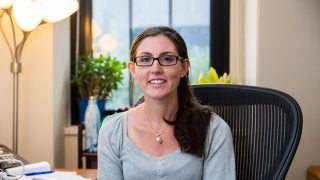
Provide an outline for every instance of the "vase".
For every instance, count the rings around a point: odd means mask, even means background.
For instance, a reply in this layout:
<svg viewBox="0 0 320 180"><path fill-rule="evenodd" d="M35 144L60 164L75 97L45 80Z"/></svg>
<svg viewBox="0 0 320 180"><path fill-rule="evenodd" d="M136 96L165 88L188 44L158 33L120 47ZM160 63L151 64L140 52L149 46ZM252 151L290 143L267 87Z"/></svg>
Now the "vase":
<svg viewBox="0 0 320 180"><path fill-rule="evenodd" d="M89 98L88 104L86 109L84 118L85 130L85 137L86 141L85 142L86 148L85 148L87 152L95 152L97 151L98 137L98 129L100 121L101 120L100 113L97 103L96 97L94 96L93 96Z"/></svg>
<svg viewBox="0 0 320 180"><path fill-rule="evenodd" d="M79 116L79 123L84 123L84 117L85 113L88 103L88 99L82 98L78 98L80 99L77 99L78 104ZM100 114L101 120L105 115L105 106L106 100L100 99L98 99L97 102L98 107Z"/></svg>

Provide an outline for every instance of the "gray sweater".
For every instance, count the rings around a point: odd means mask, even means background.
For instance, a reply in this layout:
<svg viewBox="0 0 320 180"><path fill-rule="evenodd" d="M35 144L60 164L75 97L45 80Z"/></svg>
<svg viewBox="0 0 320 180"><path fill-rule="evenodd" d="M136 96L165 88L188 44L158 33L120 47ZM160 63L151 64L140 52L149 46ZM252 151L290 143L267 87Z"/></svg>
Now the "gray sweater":
<svg viewBox="0 0 320 180"><path fill-rule="evenodd" d="M165 156L159 157L148 154L139 149L127 136L127 112L123 112L108 117L107 122L103 124L99 132L98 153L98 179L101 180L202 180L236 180L234 152L231 132L229 126L217 115L213 113L207 137L206 155L202 158L183 152L179 149Z"/></svg>

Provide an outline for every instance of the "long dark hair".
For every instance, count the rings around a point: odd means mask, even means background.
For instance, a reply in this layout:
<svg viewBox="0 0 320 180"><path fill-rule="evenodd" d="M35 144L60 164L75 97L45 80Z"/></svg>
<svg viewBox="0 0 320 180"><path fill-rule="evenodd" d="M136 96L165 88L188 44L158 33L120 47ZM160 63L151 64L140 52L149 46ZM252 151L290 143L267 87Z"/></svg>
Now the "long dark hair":
<svg viewBox="0 0 320 180"><path fill-rule="evenodd" d="M203 157L206 142L206 138L209 124L212 112L209 107L201 106L193 95L191 87L189 84L189 70L185 77L181 78L177 89L178 93L178 97L179 105L175 121L172 122L165 120L168 124L174 125L174 134L180 146L182 151L188 153L193 154L199 157ZM130 60L133 61L136 55L136 51L142 40L150 36L163 35L170 39L173 43L177 49L178 55L184 59L188 58L187 46L186 46L185 42L179 33L173 29L169 27L163 26L156 26L154 27L150 27L146 29L138 35L134 40L131 45L130 52Z"/></svg>

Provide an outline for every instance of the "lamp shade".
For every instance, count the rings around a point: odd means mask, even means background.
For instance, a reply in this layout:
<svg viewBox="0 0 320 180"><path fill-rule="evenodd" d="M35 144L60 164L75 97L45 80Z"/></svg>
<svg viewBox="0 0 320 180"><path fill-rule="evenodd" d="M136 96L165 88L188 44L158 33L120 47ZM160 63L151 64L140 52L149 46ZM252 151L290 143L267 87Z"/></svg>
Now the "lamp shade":
<svg viewBox="0 0 320 180"><path fill-rule="evenodd" d="M31 0L16 0L13 5L13 14L17 23L18 26L24 31L31 31L40 24L41 20L42 22L43 14L40 5L35 2Z"/></svg>
<svg viewBox="0 0 320 180"><path fill-rule="evenodd" d="M66 18L78 10L79 6L79 4L77 0L36 0L36 2L40 4L44 10L43 19L45 22L52 23L59 21Z"/></svg>
<svg viewBox="0 0 320 180"><path fill-rule="evenodd" d="M0 0L0 8L5 9L10 8L12 6L13 2L13 0Z"/></svg>

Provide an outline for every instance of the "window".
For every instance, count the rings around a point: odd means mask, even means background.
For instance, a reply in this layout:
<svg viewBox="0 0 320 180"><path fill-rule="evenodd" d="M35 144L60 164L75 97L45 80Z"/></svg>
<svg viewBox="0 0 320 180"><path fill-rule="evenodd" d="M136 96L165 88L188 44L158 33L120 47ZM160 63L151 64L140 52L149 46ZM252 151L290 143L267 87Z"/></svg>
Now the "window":
<svg viewBox="0 0 320 180"><path fill-rule="evenodd" d="M229 71L228 65L229 43L229 1L223 0L144 0L121 0L117 1L109 0L98 0L92 1L84 0L80 0L79 43L79 47L74 49L79 49L79 54L87 53L92 51L95 54L109 54L118 58L124 61L128 60L130 43L137 34L146 27L153 25L162 25L174 27L183 37L187 43L189 56L191 63L191 82L193 83L201 72L206 72L210 66L214 66L217 70L219 74ZM112 96L108 101L106 105L106 109L115 109L121 107L130 106L140 96L138 91L131 97L129 93L129 74L127 70L124 70L125 78L121 86ZM76 112L76 104L72 103L72 110ZM74 100L77 96L75 90L72 90ZM72 124L76 121L72 116ZM87 25L91 23L91 27L88 29ZM87 46L92 43L92 48ZM88 34L93 34L89 38ZM80 47L81 45L87 47Z"/></svg>

